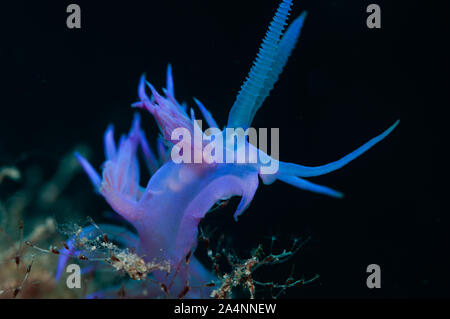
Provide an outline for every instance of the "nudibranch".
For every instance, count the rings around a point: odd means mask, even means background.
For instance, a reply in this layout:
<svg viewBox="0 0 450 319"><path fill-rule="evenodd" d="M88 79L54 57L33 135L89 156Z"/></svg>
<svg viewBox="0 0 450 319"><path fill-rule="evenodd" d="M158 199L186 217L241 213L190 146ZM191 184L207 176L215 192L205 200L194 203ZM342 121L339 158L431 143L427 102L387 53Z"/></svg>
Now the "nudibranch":
<svg viewBox="0 0 450 319"><path fill-rule="evenodd" d="M188 282L191 287L200 287L205 283L218 279L192 255L188 265L184 259L196 249L199 223L215 203L239 195L241 199L234 216L236 220L250 204L258 187L259 177L265 185L279 180L298 188L339 198L343 195L335 190L308 181L303 178L326 174L342 167L365 152L392 132L397 125L398 121L382 133L341 159L325 165L310 167L279 161L245 140L230 151L236 151L241 147L246 147L249 151L242 162L223 162L215 160L214 156L191 162L175 162L169 153L173 154L174 148L183 149L183 155L195 152L199 145L180 145L176 130L182 128L193 136L200 131L192 108L188 115L186 104L181 104L175 99L172 72L170 65L167 70L166 87L161 95L142 75L138 88L139 101L132 106L150 112L156 120L165 141L159 140L158 145L160 160L155 156L140 126L140 118L136 114L129 135L122 136L119 143L115 144L112 125L107 130L104 137L106 159L101 177L96 171L80 154L76 156L97 190L114 210L135 227L138 236L129 236L137 242L138 252L148 260L170 261L173 270L169 275L159 270L153 273L154 279L168 287L170 296L176 297ZM306 17L306 11L298 17L284 30L293 0L283 0L279 6L263 41L256 59L229 113L226 127L221 131L210 113L200 101L194 99L208 125L218 132L210 143L218 151L229 152L225 138L219 134L229 128L249 128L256 113L272 89L296 44ZM139 185L140 172L137 154L140 148L147 167L152 175L145 188ZM209 297L210 291L207 287L190 290L186 297ZM263 169L270 162L276 162L278 171L267 173ZM62 257L59 264L59 275L68 257ZM161 295L160 287L156 287L153 296ZM204 140L199 147L206 148ZM147 90L151 91L151 96L147 96Z"/></svg>

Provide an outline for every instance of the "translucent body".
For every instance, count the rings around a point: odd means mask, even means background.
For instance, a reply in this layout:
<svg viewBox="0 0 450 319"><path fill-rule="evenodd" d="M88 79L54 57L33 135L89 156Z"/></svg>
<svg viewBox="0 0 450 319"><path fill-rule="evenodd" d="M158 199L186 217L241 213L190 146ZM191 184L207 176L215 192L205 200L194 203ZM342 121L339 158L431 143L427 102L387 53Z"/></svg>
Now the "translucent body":
<svg viewBox="0 0 450 319"><path fill-rule="evenodd" d="M260 150L255 150L258 157L257 162L250 162L248 156L246 163L176 163L166 155L168 151L159 140L160 160L154 155L140 127L139 116L135 116L130 134L121 138L117 147L114 141L113 128L109 127L104 137L106 160L101 178L85 159L78 155L79 160L97 190L117 213L122 216L134 226L138 235L138 251L147 261L169 261L172 266L170 274L159 271L153 272L154 279L168 288L170 297L177 297L188 284L192 288L185 297L209 297L211 290L204 284L218 279L191 254L196 248L199 222L216 202L235 196L243 197L234 215L236 219L249 205L257 189L259 177L266 185L279 180L299 188L339 198L343 194L327 187L314 184L301 178L325 174L340 168L362 154L389 134L397 125L398 121L388 129L353 152L339 160L322 166L310 167L290 163L278 162L279 170L272 174L261 174L260 168L268 159L276 161ZM283 30L291 4L291 0L283 0L280 6L263 43L260 53L229 114L227 127L249 128L254 115L270 92L295 45L306 15L303 14L294 21L283 35ZM177 142L171 134L177 128L185 128L194 135L195 126L193 110L188 117L185 104L179 104L175 98L172 74L170 65L167 72L167 83L164 95L160 95L153 86L142 77L138 89L139 101L132 106L147 110L153 115L170 149ZM152 175L145 189L139 185L140 172L137 157L138 148L142 150L146 165ZM202 103L195 100L209 126L217 127L217 123ZM150 296L161 296L161 290L159 286L149 284ZM60 273L66 261L63 257L58 267ZM146 86L152 91L151 98L146 95ZM254 150L254 146L245 141L245 146ZM191 255L189 262L185 261Z"/></svg>

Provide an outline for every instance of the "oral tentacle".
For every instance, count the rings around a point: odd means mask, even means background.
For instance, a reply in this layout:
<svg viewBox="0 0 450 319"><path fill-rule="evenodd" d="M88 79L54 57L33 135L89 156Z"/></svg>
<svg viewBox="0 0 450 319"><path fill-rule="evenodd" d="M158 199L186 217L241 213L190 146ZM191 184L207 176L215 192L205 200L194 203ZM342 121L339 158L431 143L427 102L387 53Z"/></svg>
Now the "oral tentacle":
<svg viewBox="0 0 450 319"><path fill-rule="evenodd" d="M313 183L298 177L294 176L279 175L277 179L295 187L305 190L317 193L326 195L337 198L343 198L344 194L331 188Z"/></svg>
<svg viewBox="0 0 450 319"><path fill-rule="evenodd" d="M358 157L364 153L376 144L381 141L391 133L399 123L399 119L394 124L385 131L379 135L373 138L363 145L354 151L348 154L342 158L334 162L328 163L329 164L313 167L303 166L298 164L281 162L280 161L279 172L280 175L289 175L301 177L307 177L318 176L326 174L341 168Z"/></svg>
<svg viewBox="0 0 450 319"><path fill-rule="evenodd" d="M199 108L209 127L213 128L217 128L219 127L217 123L211 114L206 108L199 100L194 97L193 99Z"/></svg>

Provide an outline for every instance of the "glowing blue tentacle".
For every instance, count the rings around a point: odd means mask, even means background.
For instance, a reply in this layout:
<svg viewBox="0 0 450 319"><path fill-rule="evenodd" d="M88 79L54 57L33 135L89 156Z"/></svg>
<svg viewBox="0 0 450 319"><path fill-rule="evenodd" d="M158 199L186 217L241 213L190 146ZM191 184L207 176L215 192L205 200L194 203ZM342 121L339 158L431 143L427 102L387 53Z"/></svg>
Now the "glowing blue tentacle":
<svg viewBox="0 0 450 319"><path fill-rule="evenodd" d="M194 97L193 99L199 108L203 116L207 122L210 127L218 128L217 122L215 120L211 114L206 108L199 100Z"/></svg>
<svg viewBox="0 0 450 319"><path fill-rule="evenodd" d="M392 132L399 123L398 119L394 124L381 134L372 139L354 151L340 159L334 162L325 165L314 167L309 167L291 163L280 162L279 169L279 175L290 175L294 176L307 177L323 175L338 169L344 166L368 150L377 143L382 140Z"/></svg>
<svg viewBox="0 0 450 319"><path fill-rule="evenodd" d="M228 119L227 127L237 127L248 128L252 120L251 115L254 111L257 101L267 79L272 76L272 67L278 53L279 44L289 13L292 4L292 0L283 0L278 9L271 23L252 67L246 80L242 86L237 98L230 111Z"/></svg>
<svg viewBox="0 0 450 319"><path fill-rule="evenodd" d="M98 193L101 183L101 177L88 161L79 153L75 151L75 156L86 173L87 174L95 189Z"/></svg>
<svg viewBox="0 0 450 319"><path fill-rule="evenodd" d="M166 88L169 94L173 97L175 96L174 93L174 87L173 82L172 69L171 64L168 64L166 75Z"/></svg>
<svg viewBox="0 0 450 319"><path fill-rule="evenodd" d="M269 95L274 86L283 70L283 69L287 62L289 57L297 43L305 19L307 14L306 10L298 17L292 22L284 34L280 42L276 59L272 65L272 71L268 76L253 108L249 125L253 120L254 116L265 100Z"/></svg>
<svg viewBox="0 0 450 319"><path fill-rule="evenodd" d="M190 108L190 117L193 122L196 122L196 118L194 109L192 108Z"/></svg>
<svg viewBox="0 0 450 319"><path fill-rule="evenodd" d="M295 176L283 175L279 175L278 179L284 182L301 189L307 190L313 192L322 194L338 198L342 198L344 195L340 192L324 186L312 183L308 181Z"/></svg>

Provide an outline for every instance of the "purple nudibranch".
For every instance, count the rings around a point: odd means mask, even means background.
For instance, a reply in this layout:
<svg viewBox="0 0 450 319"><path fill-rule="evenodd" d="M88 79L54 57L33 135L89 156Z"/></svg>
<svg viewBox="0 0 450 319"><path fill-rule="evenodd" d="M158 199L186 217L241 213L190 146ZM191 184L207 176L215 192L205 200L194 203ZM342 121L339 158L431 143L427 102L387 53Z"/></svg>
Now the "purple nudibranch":
<svg viewBox="0 0 450 319"><path fill-rule="evenodd" d="M114 140L114 130L112 126L107 128L104 138L106 160L101 177L82 155L76 155L97 191L106 199L112 209L133 225L136 230L138 251L146 260L169 261L177 271L168 276L160 271L154 271L154 280L167 284L171 296L176 297L188 282L191 287L199 286L218 279L192 255L189 265L185 264L185 256L196 249L199 223L215 203L233 196L241 196L240 203L234 215L235 219L244 212L251 202L258 187L259 177L265 185L279 180L298 188L339 198L343 196L341 192L306 181L304 177L319 176L341 168L390 134L400 121L395 122L392 126L351 153L336 161L325 165L310 167L278 161L246 141L246 147L255 151L258 156L257 162L233 163L206 162L194 163L175 163L168 155L176 141L171 135L176 128L185 128L195 136L195 125L193 111L188 115L184 104L180 104L175 98L172 71L169 64L166 87L161 95L142 75L138 89L139 102L134 103L133 107L144 109L151 113L157 122L165 142L159 141L159 157L155 155L141 128L139 115L135 116L129 134L121 137L117 146ZM246 128L250 126L256 112L269 94L296 44L306 16L306 11L293 21L284 32L284 28L293 0L283 0L279 7L262 44L256 60L230 111L226 128ZM139 186L140 174L138 155L139 148L151 177L145 187ZM217 123L202 103L194 99L209 127L218 127ZM279 166L278 172L271 174L262 174L260 168L267 160L276 161ZM211 288L192 289L185 297L210 297ZM59 277L68 258L61 257L58 269ZM160 287L155 286L150 296L161 296ZM151 90L151 96L147 96L147 90Z"/></svg>

